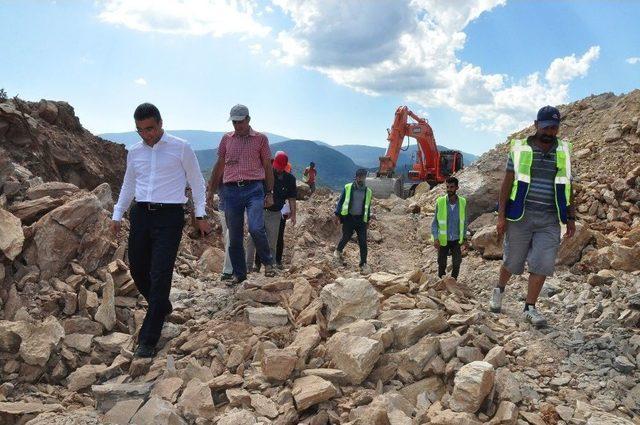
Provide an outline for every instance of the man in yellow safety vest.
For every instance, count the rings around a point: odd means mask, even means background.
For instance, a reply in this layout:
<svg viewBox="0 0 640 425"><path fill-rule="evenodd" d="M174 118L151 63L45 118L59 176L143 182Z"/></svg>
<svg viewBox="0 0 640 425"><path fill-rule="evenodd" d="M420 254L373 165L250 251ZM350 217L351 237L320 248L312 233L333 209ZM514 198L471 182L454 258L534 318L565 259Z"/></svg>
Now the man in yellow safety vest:
<svg viewBox="0 0 640 425"><path fill-rule="evenodd" d="M446 274L447 258L450 253L452 257L452 277L457 280L462 259L462 255L461 248L465 242L465 238L467 227L467 217L466 212L467 202L465 198L456 194L459 182L457 178L449 176L446 180L446 185L447 195L437 198L433 222L432 223L432 234L435 248L438 249L438 275L441 279Z"/></svg>
<svg viewBox="0 0 640 425"><path fill-rule="evenodd" d="M560 244L561 223L566 224L566 236L571 237L575 232L576 207L571 185L571 143L557 138L560 124L560 112L555 107L545 106L539 110L535 122L536 134L521 140L511 140L506 172L500 192L497 231L499 237L505 234L503 262L496 287L492 291L490 311L501 312L505 287L512 274L523 274L525 261L529 270L528 288L524 311L524 319L537 327L545 326L547 322L544 316L537 310L535 305L547 276L553 275L557 252Z"/></svg>
<svg viewBox="0 0 640 425"><path fill-rule="evenodd" d="M335 214L337 218L342 225L342 237L337 246L334 252L334 256L339 263L344 265L343 250L355 231L357 235L360 253L360 271L364 274L369 274L371 270L367 263L367 230L371 214L371 210L372 190L365 185L367 173L367 169L360 169L356 171L355 181L345 185L336 207Z"/></svg>

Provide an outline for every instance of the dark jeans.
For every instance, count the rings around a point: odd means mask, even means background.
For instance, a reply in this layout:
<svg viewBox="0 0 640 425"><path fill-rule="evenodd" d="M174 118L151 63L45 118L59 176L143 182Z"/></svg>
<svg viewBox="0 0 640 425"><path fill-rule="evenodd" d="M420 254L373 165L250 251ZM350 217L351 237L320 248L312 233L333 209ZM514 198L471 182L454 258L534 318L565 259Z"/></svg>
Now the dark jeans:
<svg viewBox="0 0 640 425"><path fill-rule="evenodd" d="M262 181L256 181L241 187L233 185L223 185L221 189L221 195L224 199L225 216L229 234L229 252L234 274L239 277L245 277L247 273L247 268L243 241L244 237L244 226L245 210L247 215L249 232L255 244L257 254L263 264L272 265L273 261L265 229L263 208L265 195Z"/></svg>
<svg viewBox="0 0 640 425"><path fill-rule="evenodd" d="M457 279L462 259L461 247L458 240L453 241L448 241L447 245L439 247L438 256L438 275L440 278L444 276L446 272L447 260L448 255L451 254L452 258L452 277Z"/></svg>
<svg viewBox="0 0 640 425"><path fill-rule="evenodd" d="M159 339L166 315L171 309L169 298L174 265L184 226L184 209L180 206L174 208L151 211L135 204L130 212L130 230L128 252L131 275L139 292L143 295L148 304L148 309L138 336L138 342L142 344L155 345Z"/></svg>
<svg viewBox="0 0 640 425"><path fill-rule="evenodd" d="M337 246L337 250L341 252L352 237L355 230L357 235L360 253L360 266L361 266L367 263L367 223L363 222L363 216L354 216L349 215L342 217L342 237Z"/></svg>
<svg viewBox="0 0 640 425"><path fill-rule="evenodd" d="M286 224L286 220L283 218L281 218L278 236L276 248L276 263L278 264L282 264L282 260L284 244L284 235Z"/></svg>

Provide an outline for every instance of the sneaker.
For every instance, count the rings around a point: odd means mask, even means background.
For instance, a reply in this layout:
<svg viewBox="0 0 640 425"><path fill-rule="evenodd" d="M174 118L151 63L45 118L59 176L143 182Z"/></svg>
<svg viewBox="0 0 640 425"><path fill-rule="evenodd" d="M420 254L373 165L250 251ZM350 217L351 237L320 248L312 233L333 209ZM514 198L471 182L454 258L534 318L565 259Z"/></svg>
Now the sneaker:
<svg viewBox="0 0 640 425"><path fill-rule="evenodd" d="M233 274L227 273L222 273L220 277L221 282L222 281L226 281L234 279L233 278Z"/></svg>
<svg viewBox="0 0 640 425"><path fill-rule="evenodd" d="M153 346L145 344L139 344L134 354L135 357L142 358L153 358L155 355L155 349Z"/></svg>
<svg viewBox="0 0 640 425"><path fill-rule="evenodd" d="M360 266L360 270L361 274L366 275L373 273L371 267L367 264L366 263Z"/></svg>
<svg viewBox="0 0 640 425"><path fill-rule="evenodd" d="M276 273L273 265L265 265L264 276L267 277L273 277L277 274Z"/></svg>
<svg viewBox="0 0 640 425"><path fill-rule="evenodd" d="M345 263L344 257L342 252L336 249L335 251L334 249L334 257L338 263L344 265Z"/></svg>
<svg viewBox="0 0 640 425"><path fill-rule="evenodd" d="M499 288L494 288L492 292L492 296L490 304L490 310L495 313L501 313L502 301L505 292L501 292Z"/></svg>
<svg viewBox="0 0 640 425"><path fill-rule="evenodd" d="M529 306L528 310L524 311L524 315L525 321L530 322L533 326L538 327L543 327L547 325L547 322L543 315L533 306Z"/></svg>

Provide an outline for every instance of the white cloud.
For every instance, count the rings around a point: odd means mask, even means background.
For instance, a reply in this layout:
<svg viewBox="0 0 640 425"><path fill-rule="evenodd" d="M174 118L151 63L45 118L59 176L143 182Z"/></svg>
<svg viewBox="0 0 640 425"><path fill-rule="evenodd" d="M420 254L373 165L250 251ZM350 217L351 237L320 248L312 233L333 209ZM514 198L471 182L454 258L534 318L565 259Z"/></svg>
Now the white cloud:
<svg viewBox="0 0 640 425"><path fill-rule="evenodd" d="M630 57L626 59L626 62L632 65L640 63L640 57Z"/></svg>
<svg viewBox="0 0 640 425"><path fill-rule="evenodd" d="M257 7L253 0L164 0L160 1L148 0L103 0L103 8L98 17L105 22L124 26L137 31L201 36L208 35L219 37L230 34L264 37L270 32L270 28L261 24L254 19Z"/></svg>
<svg viewBox="0 0 640 425"><path fill-rule="evenodd" d="M576 59L575 55L568 56L563 58L558 58L553 61L547 70L545 77L549 82L550 84L555 85L569 81L579 76L582 77L586 74L592 61L598 58L600 50L599 46L592 46L580 59Z"/></svg>
<svg viewBox="0 0 640 425"><path fill-rule="evenodd" d="M147 81L143 78L141 77L134 80L134 83L141 86L145 86L147 85Z"/></svg>
<svg viewBox="0 0 640 425"><path fill-rule="evenodd" d="M249 50L254 54L258 54L262 52L263 50L263 48L261 44L260 43L257 43L249 45Z"/></svg>
<svg viewBox="0 0 640 425"><path fill-rule="evenodd" d="M479 66L462 62L458 57L466 42L465 28L484 13L505 4L507 0L463 0L449 1L427 0L271 0L291 18L293 27L278 34L279 48L271 51L275 59L290 65L300 65L324 74L337 83L369 95L397 94L423 108L443 106L459 112L464 123L475 128L502 132L515 130L532 121L540 105L566 103L568 96L568 85L573 79L586 76L591 64L599 57L599 46L592 46L581 56L572 55L555 59L543 73L543 80L539 70L517 81L505 74L485 74Z"/></svg>

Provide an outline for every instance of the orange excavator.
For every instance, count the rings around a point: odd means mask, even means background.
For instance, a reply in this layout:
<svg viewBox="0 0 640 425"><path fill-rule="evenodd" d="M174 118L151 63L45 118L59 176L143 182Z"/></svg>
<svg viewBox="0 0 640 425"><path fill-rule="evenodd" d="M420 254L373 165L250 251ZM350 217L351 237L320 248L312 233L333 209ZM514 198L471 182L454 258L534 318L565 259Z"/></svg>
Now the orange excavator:
<svg viewBox="0 0 640 425"><path fill-rule="evenodd" d="M394 121L387 138L389 145L385 155L380 157L380 166L374 176L367 177L366 184L372 189L374 197L381 198L387 198L392 194L403 198L412 195L417 185L422 182L427 182L432 187L445 181L446 178L463 168L463 157L461 152L452 150L446 151L438 151L432 129L427 120L418 116L405 106L401 106L396 110ZM415 138L417 142L417 148L415 161L406 176L396 171L396 167L405 137ZM405 191L405 182L408 183L409 189ZM410 117L414 122L409 122Z"/></svg>

